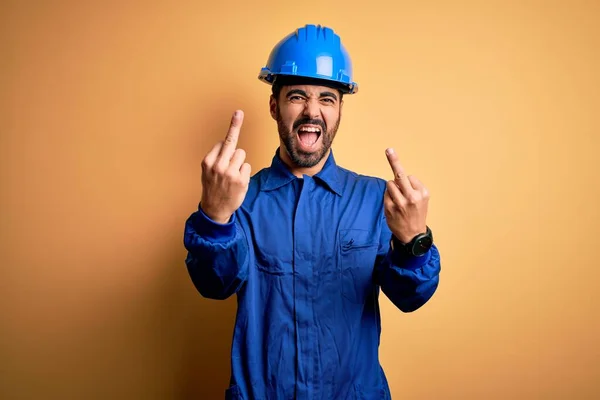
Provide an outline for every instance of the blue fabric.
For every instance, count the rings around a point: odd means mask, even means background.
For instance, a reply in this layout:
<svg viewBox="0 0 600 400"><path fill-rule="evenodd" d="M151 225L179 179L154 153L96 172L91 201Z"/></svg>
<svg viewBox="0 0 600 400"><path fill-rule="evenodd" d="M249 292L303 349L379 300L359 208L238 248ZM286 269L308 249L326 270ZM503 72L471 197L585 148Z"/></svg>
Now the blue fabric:
<svg viewBox="0 0 600 400"><path fill-rule="evenodd" d="M188 252L186 263L191 280L201 295L213 299L225 299L237 293L238 307L231 353L231 380L226 399L389 399L390 393L386 377L379 363L378 352L381 325L378 301L380 290L403 312L412 312L426 303L438 288L440 268L440 255L435 245L422 257L401 256L390 249L391 232L386 224L383 206L385 180L357 174L336 165L332 151L322 171L312 177L298 178L292 175L280 159L277 151L270 166L253 175L244 203L226 224L215 223L202 212L201 206L186 220L184 242Z"/></svg>

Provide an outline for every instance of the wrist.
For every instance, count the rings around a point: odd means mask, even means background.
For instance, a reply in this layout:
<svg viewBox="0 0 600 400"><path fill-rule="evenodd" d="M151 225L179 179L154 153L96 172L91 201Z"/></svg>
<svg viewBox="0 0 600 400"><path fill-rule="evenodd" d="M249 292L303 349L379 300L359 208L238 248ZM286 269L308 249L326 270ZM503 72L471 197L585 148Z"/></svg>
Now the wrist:
<svg viewBox="0 0 600 400"><path fill-rule="evenodd" d="M408 233L403 232L398 234L394 233L393 232L393 236L396 242L400 244L405 245L409 243L417 237L417 236L426 234L427 232L427 227L419 231L415 231Z"/></svg>
<svg viewBox="0 0 600 400"><path fill-rule="evenodd" d="M206 216L214 222L215 222L219 224L226 224L230 222L232 215L225 216L224 217L222 213L218 213L213 211L208 207L203 207L201 202L200 204L200 208Z"/></svg>
<svg viewBox="0 0 600 400"><path fill-rule="evenodd" d="M224 243L231 242L236 236L236 226L235 215L233 215L230 222L225 224L218 223L211 218L199 207L197 211L191 215L188 221L192 229L196 234L206 241L214 243Z"/></svg>

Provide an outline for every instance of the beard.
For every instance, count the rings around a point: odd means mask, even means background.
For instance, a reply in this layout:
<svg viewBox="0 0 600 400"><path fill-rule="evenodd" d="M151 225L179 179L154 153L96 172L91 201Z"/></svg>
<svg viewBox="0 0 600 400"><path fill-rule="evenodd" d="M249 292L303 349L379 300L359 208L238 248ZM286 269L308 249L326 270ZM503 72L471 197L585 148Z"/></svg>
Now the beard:
<svg viewBox="0 0 600 400"><path fill-rule="evenodd" d="M302 117L294 122L291 132L287 127L282 120L279 108L277 108L276 113L278 130L280 138L284 145L294 165L301 168L311 168L318 164L325 156L330 148L339 128L341 117L339 116L333 127L328 131L326 123L322 120L318 120ZM312 152L307 152L297 148L298 128L304 124L316 125L321 127L321 134L322 144L320 148Z"/></svg>

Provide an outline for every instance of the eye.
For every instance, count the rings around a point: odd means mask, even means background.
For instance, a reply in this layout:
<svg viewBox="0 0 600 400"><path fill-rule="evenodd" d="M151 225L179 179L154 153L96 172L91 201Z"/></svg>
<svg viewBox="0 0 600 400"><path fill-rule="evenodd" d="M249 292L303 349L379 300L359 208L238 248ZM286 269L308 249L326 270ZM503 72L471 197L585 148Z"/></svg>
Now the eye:
<svg viewBox="0 0 600 400"><path fill-rule="evenodd" d="M290 101L302 101L303 99L304 98L298 95L294 95L294 96L289 97Z"/></svg>
<svg viewBox="0 0 600 400"><path fill-rule="evenodd" d="M336 102L331 98L324 98L323 101L331 104L333 104Z"/></svg>

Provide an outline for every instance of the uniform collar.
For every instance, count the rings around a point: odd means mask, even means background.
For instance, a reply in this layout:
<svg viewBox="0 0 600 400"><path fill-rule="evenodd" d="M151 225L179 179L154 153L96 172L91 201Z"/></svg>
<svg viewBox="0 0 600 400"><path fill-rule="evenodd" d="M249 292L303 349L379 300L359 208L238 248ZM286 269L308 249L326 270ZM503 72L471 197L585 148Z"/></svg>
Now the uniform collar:
<svg viewBox="0 0 600 400"><path fill-rule="evenodd" d="M274 190L283 186L296 179L296 178L281 159L279 153L279 147L273 156L271 166L262 185L262 190L267 191ZM313 177L316 179L324 183L326 187L337 195L341 195L342 191L342 185L338 175L339 173L337 164L333 155L333 151L332 149L322 169Z"/></svg>

